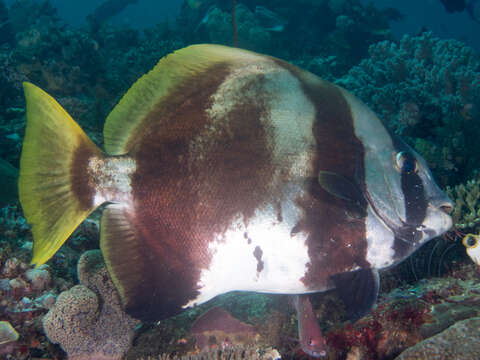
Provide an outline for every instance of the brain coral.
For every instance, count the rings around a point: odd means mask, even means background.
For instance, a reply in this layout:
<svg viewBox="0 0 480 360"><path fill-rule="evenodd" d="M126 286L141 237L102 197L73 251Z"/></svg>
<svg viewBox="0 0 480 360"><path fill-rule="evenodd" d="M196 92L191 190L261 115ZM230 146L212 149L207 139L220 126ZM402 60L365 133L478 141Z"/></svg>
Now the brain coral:
<svg viewBox="0 0 480 360"><path fill-rule="evenodd" d="M119 297L107 273L101 254L97 249L83 254L79 261L77 270L80 284L60 294L55 305L43 319L43 327L48 338L55 343L59 343L67 353L70 360L100 359L105 360L121 359L122 355L129 349L134 333L134 328L140 322L125 314L121 307Z"/></svg>
<svg viewBox="0 0 480 360"><path fill-rule="evenodd" d="M405 35L399 43L388 41L380 42L369 47L370 57L351 69L347 75L337 81L338 84L348 89L373 108L376 113L384 120L389 128L401 135L424 156L442 185L453 184L470 178L480 159L480 151L477 144L480 134L480 59L474 50L455 40L440 40L428 32L415 37Z"/></svg>

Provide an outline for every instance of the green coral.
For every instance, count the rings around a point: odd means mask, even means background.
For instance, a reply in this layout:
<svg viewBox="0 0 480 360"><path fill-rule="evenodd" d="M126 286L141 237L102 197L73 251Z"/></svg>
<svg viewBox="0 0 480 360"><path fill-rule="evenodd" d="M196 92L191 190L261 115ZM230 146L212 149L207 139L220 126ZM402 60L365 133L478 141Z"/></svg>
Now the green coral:
<svg viewBox="0 0 480 360"><path fill-rule="evenodd" d="M455 226L459 229L466 229L475 230L480 223L480 180L477 179L466 181L466 184L461 184L452 188L447 186L446 190L447 194L455 203L455 207L452 215Z"/></svg>

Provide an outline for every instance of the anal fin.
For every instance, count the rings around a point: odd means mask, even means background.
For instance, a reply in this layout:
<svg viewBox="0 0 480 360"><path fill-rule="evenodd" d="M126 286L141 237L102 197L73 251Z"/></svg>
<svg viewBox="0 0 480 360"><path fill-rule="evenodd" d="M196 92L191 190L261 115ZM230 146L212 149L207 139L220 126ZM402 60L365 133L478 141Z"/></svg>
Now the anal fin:
<svg viewBox="0 0 480 360"><path fill-rule="evenodd" d="M379 277L378 270L373 268L368 269L361 269L353 272L349 272L338 274L331 276L331 280L334 282L337 293L346 306L349 319L353 322L355 322L367 314L368 314L375 304L379 293Z"/></svg>
<svg viewBox="0 0 480 360"><path fill-rule="evenodd" d="M137 219L138 215L134 208L121 204L110 204L104 209L101 221L101 233L100 246L109 273L119 294L123 308L132 317L145 321L155 321L172 316L182 311L182 306L189 301L191 292L185 291L185 286L191 288L191 284L182 277L189 268L186 262L181 261L172 263L168 261L175 258L175 254L170 248L166 247L161 234L148 228ZM154 222L152 217L149 224ZM179 269L174 266L178 264Z"/></svg>
<svg viewBox="0 0 480 360"><path fill-rule="evenodd" d="M141 258L140 245L135 229L129 218L127 210L122 204L109 204L104 210L102 216L100 225L101 229L100 247L109 273L121 298L122 305L126 308L130 307L135 298L135 294L138 290L138 284L143 283L142 275L144 265Z"/></svg>

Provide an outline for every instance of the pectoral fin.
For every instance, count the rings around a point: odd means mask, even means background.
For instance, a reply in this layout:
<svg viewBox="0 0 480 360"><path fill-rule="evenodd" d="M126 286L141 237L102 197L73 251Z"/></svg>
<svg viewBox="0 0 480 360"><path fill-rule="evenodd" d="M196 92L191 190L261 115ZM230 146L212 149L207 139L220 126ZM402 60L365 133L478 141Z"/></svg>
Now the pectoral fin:
<svg viewBox="0 0 480 360"><path fill-rule="evenodd" d="M351 180L344 176L334 172L324 171L320 171L318 177L318 182L323 189L334 197L344 200L349 204L346 210L350 216L350 217L358 219L366 216L366 200L360 188Z"/></svg>
<svg viewBox="0 0 480 360"><path fill-rule="evenodd" d="M334 282L337 293L346 306L349 319L353 322L355 322L370 312L376 302L379 291L379 275L377 270L372 268L373 269L361 269L356 271L339 274L332 276L331 279Z"/></svg>

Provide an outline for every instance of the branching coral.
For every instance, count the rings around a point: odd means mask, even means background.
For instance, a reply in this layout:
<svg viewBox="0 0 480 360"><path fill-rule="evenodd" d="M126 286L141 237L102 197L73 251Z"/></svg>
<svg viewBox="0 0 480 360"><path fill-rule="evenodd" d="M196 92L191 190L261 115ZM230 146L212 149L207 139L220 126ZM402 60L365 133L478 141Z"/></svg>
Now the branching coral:
<svg viewBox="0 0 480 360"><path fill-rule="evenodd" d="M453 184L470 178L480 159L477 143L480 136L480 87L480 60L474 50L455 40L440 40L428 32L416 37L404 36L399 43L384 41L370 47L369 52L370 56L337 82L351 91L373 108L392 130L401 135L426 157L442 185Z"/></svg>
<svg viewBox="0 0 480 360"><path fill-rule="evenodd" d="M473 230L480 224L480 181L477 179L467 181L466 184L461 184L454 187L447 187L446 191L448 195L455 203L455 207L452 215L454 223L458 229L465 229L467 228Z"/></svg>

